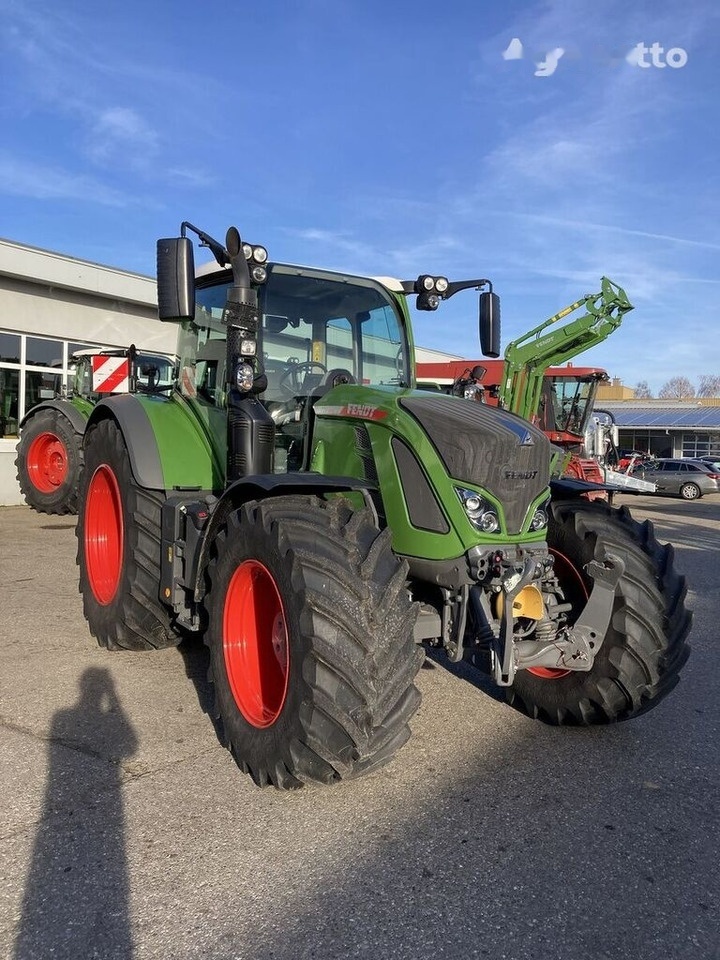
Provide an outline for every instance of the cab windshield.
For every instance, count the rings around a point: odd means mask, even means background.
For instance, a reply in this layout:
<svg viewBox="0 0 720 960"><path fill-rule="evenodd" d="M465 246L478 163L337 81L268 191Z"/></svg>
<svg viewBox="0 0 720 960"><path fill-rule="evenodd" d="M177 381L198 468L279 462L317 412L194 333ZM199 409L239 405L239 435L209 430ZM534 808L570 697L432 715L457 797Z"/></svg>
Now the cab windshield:
<svg viewBox="0 0 720 960"><path fill-rule="evenodd" d="M259 288L261 323L258 349L259 361L268 381L268 388L260 397L267 404L284 403L294 397L311 395L319 390L343 383L406 385L407 347L403 323L391 298L379 284L372 280L273 265L266 284ZM181 391L219 406L224 406L226 329L221 320L230 283L227 274L220 274L221 282L200 283L197 288L195 320L184 324L181 339Z"/></svg>
<svg viewBox="0 0 720 960"><path fill-rule="evenodd" d="M583 436L593 405L597 389L598 380L594 378L590 380L586 379L563 377L546 377L544 381L544 407L541 426L543 430L569 433L579 437Z"/></svg>

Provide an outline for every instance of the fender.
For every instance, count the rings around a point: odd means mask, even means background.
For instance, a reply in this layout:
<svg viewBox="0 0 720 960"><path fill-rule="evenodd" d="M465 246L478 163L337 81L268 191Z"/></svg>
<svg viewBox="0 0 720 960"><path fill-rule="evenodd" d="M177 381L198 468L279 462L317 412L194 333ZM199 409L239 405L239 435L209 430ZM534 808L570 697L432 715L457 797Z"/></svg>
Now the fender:
<svg viewBox="0 0 720 960"><path fill-rule="evenodd" d="M55 399L44 401L35 405L27 412L20 422L19 428L24 427L34 415L42 410L50 409L59 411L71 424L76 433L82 436L86 430L87 420L68 400Z"/></svg>
<svg viewBox="0 0 720 960"><path fill-rule="evenodd" d="M230 513L249 501L256 499L266 499L270 496L306 494L321 496L324 492L358 492L362 494L366 506L370 507L377 525L378 515L370 494L378 488L363 480L346 476L329 476L312 472L304 472L295 474L265 474L249 476L238 480L227 489L213 508L206 528L203 532L200 550L196 558L194 574L194 600L199 601L204 594L203 573L209 559L209 551L217 531Z"/></svg>
<svg viewBox="0 0 720 960"><path fill-rule="evenodd" d="M133 475L140 486L148 489L165 490L165 482L161 459L154 433L149 419L142 405L134 395L127 394L113 396L100 401L95 407L87 423L87 427L105 419L115 419L125 440Z"/></svg>
<svg viewBox="0 0 720 960"><path fill-rule="evenodd" d="M106 417L115 418L126 440L134 477L141 487L169 492L208 491L219 496L225 485L225 465L221 457L220 437L225 435L225 419L222 413L209 408L205 411L195 409L176 393L166 396L143 394L127 394L110 397L97 404L88 424ZM218 422L202 419L203 413L216 416Z"/></svg>

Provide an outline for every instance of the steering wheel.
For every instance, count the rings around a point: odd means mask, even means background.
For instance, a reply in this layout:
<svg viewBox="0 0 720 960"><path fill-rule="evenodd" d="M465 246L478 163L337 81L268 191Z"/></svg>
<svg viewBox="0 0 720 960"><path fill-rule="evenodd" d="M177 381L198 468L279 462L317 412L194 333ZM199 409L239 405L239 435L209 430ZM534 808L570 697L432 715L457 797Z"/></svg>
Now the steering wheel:
<svg viewBox="0 0 720 960"><path fill-rule="evenodd" d="M308 361L288 364L286 371L282 374L278 382L278 388L283 394L289 398L294 397L300 394L303 381L305 376L315 371L319 371L323 374L327 373L327 367L321 363L314 361Z"/></svg>

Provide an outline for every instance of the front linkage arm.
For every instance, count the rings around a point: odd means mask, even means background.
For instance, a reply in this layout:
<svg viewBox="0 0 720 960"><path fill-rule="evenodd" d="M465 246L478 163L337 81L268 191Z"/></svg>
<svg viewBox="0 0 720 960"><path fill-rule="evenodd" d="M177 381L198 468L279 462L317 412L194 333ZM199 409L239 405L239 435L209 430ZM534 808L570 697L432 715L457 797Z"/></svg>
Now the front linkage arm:
<svg viewBox="0 0 720 960"><path fill-rule="evenodd" d="M512 603L522 589L532 581L536 560L527 559L522 572L511 577L503 584L504 601L500 633L493 645L493 677L499 686L512 686L516 670L537 667L590 672L610 624L613 610L616 586L623 574L625 565L621 558L608 554L603 563L593 560L585 568L595 581L590 596L580 617L573 625L562 630L558 636L545 643L528 640L514 641Z"/></svg>

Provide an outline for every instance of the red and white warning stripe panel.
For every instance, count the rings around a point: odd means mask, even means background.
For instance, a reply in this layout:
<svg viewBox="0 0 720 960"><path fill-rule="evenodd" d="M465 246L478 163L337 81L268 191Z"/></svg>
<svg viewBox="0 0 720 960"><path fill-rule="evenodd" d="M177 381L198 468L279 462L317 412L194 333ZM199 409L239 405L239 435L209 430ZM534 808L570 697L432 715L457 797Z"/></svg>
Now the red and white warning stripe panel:
<svg viewBox="0 0 720 960"><path fill-rule="evenodd" d="M129 393L130 385L129 381L130 369L129 359L125 357L96 355L92 359L93 381L92 391L102 393Z"/></svg>

